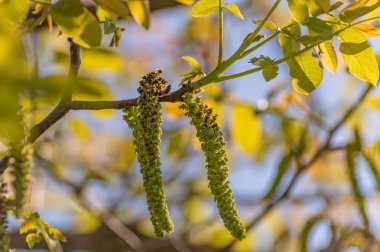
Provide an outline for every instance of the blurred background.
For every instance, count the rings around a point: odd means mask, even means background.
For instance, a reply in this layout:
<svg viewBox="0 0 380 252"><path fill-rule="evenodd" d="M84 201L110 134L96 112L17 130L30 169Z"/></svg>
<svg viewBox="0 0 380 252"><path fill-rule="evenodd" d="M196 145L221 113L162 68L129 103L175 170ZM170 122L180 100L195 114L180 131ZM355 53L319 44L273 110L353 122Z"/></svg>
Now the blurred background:
<svg viewBox="0 0 380 252"><path fill-rule="evenodd" d="M130 130L122 119L122 111L71 111L35 142L32 203L31 210L40 213L42 219L63 232L68 240L62 244L65 251L134 251L134 247L142 245L145 251L299 251L306 232L310 231L307 251L380 251L377 241L380 237L380 217L379 186L366 161L358 157L356 174L369 220L369 229L364 228L352 191L343 147L353 139L354 130L359 133L366 151L378 163L380 143L379 116L380 94L375 88L334 136L331 144L335 149L324 153L299 179L289 195L249 229L247 239L237 243L224 227L208 188L204 157L194 131L176 104L163 103L164 117L161 150L162 170L169 209L176 231L165 239L154 238ZM272 185L281 161L300 140L304 139L302 159L308 160L326 137L329 130L360 96L367 84L348 74L344 63L340 58L337 74L324 71L324 79L319 88L308 96L299 94L293 89L286 64L281 64L278 78L266 83L260 73L208 86L202 92L203 99L219 116L219 123L226 139L230 161L230 180L240 215L245 225L250 225L268 203L263 197ZM173 90L177 89L182 74L191 70L181 56L189 55L197 59L207 73L217 62L218 27L216 15L204 18L191 18L191 7L173 3L160 5L161 0L155 0L152 9L149 32L134 23L121 21L117 24L125 30L117 48L108 48L112 36L104 36L101 49L82 49L82 62L78 86L74 93L74 100L112 100L133 98L137 96L138 83L142 76L151 71L160 68ZM21 101L29 124L33 125L42 120L57 104L66 79L69 63L69 44L64 36L58 36L58 29L49 30L46 25L25 36L21 42L27 56L21 64L9 49L16 44L0 41L0 57L7 58L8 73L2 77L5 84L11 76L31 75L33 86ZM256 27L252 20L262 19L273 3L265 0L236 0L245 18L244 22L226 13L225 18L225 55L231 55L247 34ZM10 216L10 230L12 234L12 247L19 251L27 248L24 235L18 235L19 221ZM278 59L283 57L281 50L275 38L251 57L263 55ZM291 17L285 0L270 19L280 27L290 22ZM273 199L285 189L297 169L294 161L283 175ZM1 113L11 112L12 96L6 92L7 86L1 84ZM247 57L235 64L226 73L233 73L252 68ZM369 41L376 54L380 49L377 39L372 37ZM6 145L0 143L0 155L7 152ZM37 244L35 251L45 251L42 244Z"/></svg>

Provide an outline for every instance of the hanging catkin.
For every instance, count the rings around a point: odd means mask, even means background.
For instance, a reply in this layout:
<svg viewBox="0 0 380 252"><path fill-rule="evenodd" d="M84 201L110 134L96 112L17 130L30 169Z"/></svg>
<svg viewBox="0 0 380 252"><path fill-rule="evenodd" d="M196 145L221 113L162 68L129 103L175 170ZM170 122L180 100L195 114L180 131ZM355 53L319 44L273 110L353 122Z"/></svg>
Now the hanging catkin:
<svg viewBox="0 0 380 252"><path fill-rule="evenodd" d="M10 239L7 230L7 210L8 208L7 203L6 192L7 194L6 185L0 177L0 251L8 252L9 250Z"/></svg>
<svg viewBox="0 0 380 252"><path fill-rule="evenodd" d="M162 237L167 233L173 232L173 225L169 215L168 208L166 203L160 167L161 166L159 145L161 141L160 139L162 131L160 126L162 122L161 106L157 97L164 95L168 90L166 82L161 76L161 70L157 70L144 76L138 89L140 95L138 99L138 106L125 109L124 119L132 130L134 138L134 144L144 182L144 187L146 194L147 202L151 217L151 221L156 235Z"/></svg>
<svg viewBox="0 0 380 252"><path fill-rule="evenodd" d="M186 115L191 119L190 123L195 126L197 132L196 134L201 143L201 148L205 155L206 159L206 165L210 190L213 195L218 207L220 215L226 227L234 237L240 240L245 237L245 230L240 221L228 179L228 159L225 146L225 142L221 131L216 122L217 116L213 114L212 109L201 103L200 97L195 98L190 94L188 93L184 95L183 105L181 104L180 108L186 111Z"/></svg>
<svg viewBox="0 0 380 252"><path fill-rule="evenodd" d="M16 217L20 218L24 216L28 211L28 207L30 199L31 183L31 174L30 176L32 165L32 154L33 150L31 144L27 143L27 130L22 113L20 112L18 115L20 126L22 128L22 132L21 136L11 143L9 151L10 153L10 162L9 162L13 179L12 185L14 190L14 197L15 195L14 204Z"/></svg>

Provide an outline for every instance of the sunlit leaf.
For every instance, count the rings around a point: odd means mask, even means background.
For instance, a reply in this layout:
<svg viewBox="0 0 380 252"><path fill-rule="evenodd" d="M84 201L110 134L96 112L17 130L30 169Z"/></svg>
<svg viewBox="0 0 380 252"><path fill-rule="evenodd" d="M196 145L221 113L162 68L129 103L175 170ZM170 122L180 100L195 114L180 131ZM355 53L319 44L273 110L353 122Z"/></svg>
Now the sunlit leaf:
<svg viewBox="0 0 380 252"><path fill-rule="evenodd" d="M42 238L39 234L33 233L26 235L26 241L28 245L29 248L32 249L34 247L35 243L39 243L42 239Z"/></svg>
<svg viewBox="0 0 380 252"><path fill-rule="evenodd" d="M323 63L330 72L335 73L337 68L338 62L336 53L333 45L331 41L328 41L321 43L319 46L321 50L321 59Z"/></svg>
<svg viewBox="0 0 380 252"><path fill-rule="evenodd" d="M370 0L359 0L351 4L346 7L340 12L339 17L342 21L347 22L351 22L356 19L374 10L379 7L380 7L380 1L379 1L372 5L368 6L366 6L369 1Z"/></svg>
<svg viewBox="0 0 380 252"><path fill-rule="evenodd" d="M263 28L269 29L275 31L279 30L278 29L278 26L274 23L270 21L268 21L264 24ZM260 20L256 20L258 21L254 21L254 23L257 25L259 25L263 22Z"/></svg>
<svg viewBox="0 0 380 252"><path fill-rule="evenodd" d="M199 72L203 72L202 71L201 67L198 61L192 57L190 56L183 56L182 59L183 59L195 70Z"/></svg>
<svg viewBox="0 0 380 252"><path fill-rule="evenodd" d="M376 58L372 49L368 44L364 35L361 31L351 28L346 30L339 34L340 39L341 38L342 42L340 46L340 51L343 59L348 66L349 70L353 75L362 80L371 83L372 85L376 85L379 78L379 69L378 64Z"/></svg>
<svg viewBox="0 0 380 252"><path fill-rule="evenodd" d="M329 12L330 8L330 0L307 0L307 1L308 8L313 17L321 14Z"/></svg>
<svg viewBox="0 0 380 252"><path fill-rule="evenodd" d="M100 25L96 18L85 8L84 8L79 0L61 0L52 6L51 10L51 14L55 23L59 26L63 33L73 38L75 42L86 48L99 46L101 42L102 37L102 33Z"/></svg>
<svg viewBox="0 0 380 252"><path fill-rule="evenodd" d="M150 22L149 15L150 12L149 7L149 1L147 0L128 0L127 3L131 14L137 23L144 27L145 29L149 29Z"/></svg>
<svg viewBox="0 0 380 252"><path fill-rule="evenodd" d="M376 27L373 26L373 25L365 23L361 23L356 25L353 27L361 31L368 37L375 37L380 36L380 28Z"/></svg>
<svg viewBox="0 0 380 252"><path fill-rule="evenodd" d="M194 5L191 13L193 17L201 17L210 15L216 12L218 12L219 8L219 1L217 0L201 0Z"/></svg>
<svg viewBox="0 0 380 252"><path fill-rule="evenodd" d="M0 2L0 7L4 8L7 11L9 15L10 20L16 24L19 24L24 21L27 16L29 9L28 1L26 0L2 0L4 1Z"/></svg>
<svg viewBox="0 0 380 252"><path fill-rule="evenodd" d="M307 22L309 18L309 13L307 4L306 0L287 0L289 8L289 11L290 9L292 15L297 22L303 24Z"/></svg>
<svg viewBox="0 0 380 252"><path fill-rule="evenodd" d="M194 2L194 0L176 0L177 2L185 5L192 5Z"/></svg>
<svg viewBox="0 0 380 252"><path fill-rule="evenodd" d="M250 154L254 151L258 150L261 143L261 136L262 132L261 123L260 119L256 116L252 106L244 104L236 104L232 107L231 126L231 136L235 143L237 143L246 154Z"/></svg>
<svg viewBox="0 0 380 252"><path fill-rule="evenodd" d="M63 241L61 242L66 242L67 240L66 238L59 229L53 227L49 227L48 232L51 237L56 240Z"/></svg>
<svg viewBox="0 0 380 252"><path fill-rule="evenodd" d="M110 12L125 19L125 20L129 21L130 17L130 13L128 8L124 1L122 0L93 0L96 4L105 10Z"/></svg>
<svg viewBox="0 0 380 252"><path fill-rule="evenodd" d="M239 8L235 3L227 4L226 3L222 5L222 7L230 12L239 18L243 20L244 20L244 18Z"/></svg>
<svg viewBox="0 0 380 252"><path fill-rule="evenodd" d="M299 92L306 95L310 93L318 87L322 80L323 76L323 69L321 64L313 55L312 49L302 53L287 61L291 77L293 78L293 87ZM279 41L283 51L284 56L287 57L300 50L300 43L281 34L279 36ZM298 26L293 25L288 31L289 34L296 36L300 34L300 30Z"/></svg>
<svg viewBox="0 0 380 252"><path fill-rule="evenodd" d="M20 224L20 234L26 233L27 232L31 230L33 230L37 228L37 223L34 218L27 218L25 221Z"/></svg>

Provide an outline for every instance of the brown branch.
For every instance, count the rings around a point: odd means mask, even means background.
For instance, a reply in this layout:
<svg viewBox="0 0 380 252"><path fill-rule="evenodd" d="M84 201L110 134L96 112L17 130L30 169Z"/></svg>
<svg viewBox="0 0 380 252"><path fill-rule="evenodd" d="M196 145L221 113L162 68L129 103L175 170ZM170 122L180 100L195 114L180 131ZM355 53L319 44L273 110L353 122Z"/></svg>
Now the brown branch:
<svg viewBox="0 0 380 252"><path fill-rule="evenodd" d="M351 106L336 124L330 129L326 138L324 142L320 146L315 153L310 159L309 161L299 166L296 173L289 184L280 197L271 202L266 205L259 215L254 218L247 226L248 230L256 226L271 210L288 197L291 191L302 174L308 169L325 153L331 150L335 151L337 148L330 148L331 141L335 134L341 127L350 117L358 108L363 102L372 89L372 85L368 85L368 86L355 103L351 105ZM234 240L221 250L224 251L229 251L236 242L236 240Z"/></svg>
<svg viewBox="0 0 380 252"><path fill-rule="evenodd" d="M31 128L29 137L28 142L31 143L35 142L40 136L59 120L64 116L71 110L88 110L123 109L128 107L137 105L137 98L130 99L126 100L112 101L71 101L71 93L72 89L70 89L70 94L66 93L66 99L62 98L60 103L57 106L48 116L35 126ZM192 90L191 86L187 85L183 85L182 87L175 91L167 94L159 98L159 102L176 102L181 101L183 94ZM7 167L9 159L9 156L4 156L0 161L0 175L3 174ZM74 70L76 75L79 71L71 66L70 71L71 75ZM80 59L75 59L70 61L72 63L79 62L80 64ZM79 57L79 53L74 54ZM75 51L69 50L72 52L77 52Z"/></svg>

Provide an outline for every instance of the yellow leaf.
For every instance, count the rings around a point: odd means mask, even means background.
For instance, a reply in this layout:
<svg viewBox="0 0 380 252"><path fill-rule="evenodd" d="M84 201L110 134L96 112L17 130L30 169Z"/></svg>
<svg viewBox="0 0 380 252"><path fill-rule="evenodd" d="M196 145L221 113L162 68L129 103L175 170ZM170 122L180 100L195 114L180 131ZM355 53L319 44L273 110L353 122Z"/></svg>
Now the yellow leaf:
<svg viewBox="0 0 380 252"><path fill-rule="evenodd" d="M178 105L179 107L178 103L164 103L163 106L163 110L164 110L163 114L169 119L174 121L179 119L180 118L184 116L184 111L180 109L179 109Z"/></svg>
<svg viewBox="0 0 380 252"><path fill-rule="evenodd" d="M149 29L150 22L149 18L149 14L150 10L149 9L149 2L146 0L128 0L127 3L131 14L137 23L144 27L145 29Z"/></svg>
<svg viewBox="0 0 380 252"><path fill-rule="evenodd" d="M339 34L339 36L342 40L340 47L340 51L343 59L348 66L349 70L353 75L362 80L370 83L375 86L379 78L379 69L378 64L376 58L372 49L368 44L366 39L364 35L361 31L354 28L350 28Z"/></svg>
<svg viewBox="0 0 380 252"><path fill-rule="evenodd" d="M322 51L322 55L321 59L323 63L330 72L335 73L336 73L336 71L338 63L337 56L335 50L331 41L327 41L320 44L320 48Z"/></svg>
<svg viewBox="0 0 380 252"><path fill-rule="evenodd" d="M128 8L124 2L123 0L93 0L96 4L105 10L108 11L129 21L130 14Z"/></svg>
<svg viewBox="0 0 380 252"><path fill-rule="evenodd" d="M194 2L194 0L176 0L177 2L185 5L192 5Z"/></svg>
<svg viewBox="0 0 380 252"><path fill-rule="evenodd" d="M245 104L235 104L232 109L231 132L232 139L236 142L247 155L255 151L259 150L261 142L261 137L262 133L261 128L261 123L260 119L256 116L252 106Z"/></svg>
<svg viewBox="0 0 380 252"><path fill-rule="evenodd" d="M361 23L354 26L354 27L359 30L363 32L367 37L375 37L380 35L380 29L371 25L372 24Z"/></svg>
<svg viewBox="0 0 380 252"><path fill-rule="evenodd" d="M232 250L234 252L241 252L252 251L255 243L255 238L252 232L247 232L247 235L245 239L241 241L237 241L233 247Z"/></svg>

